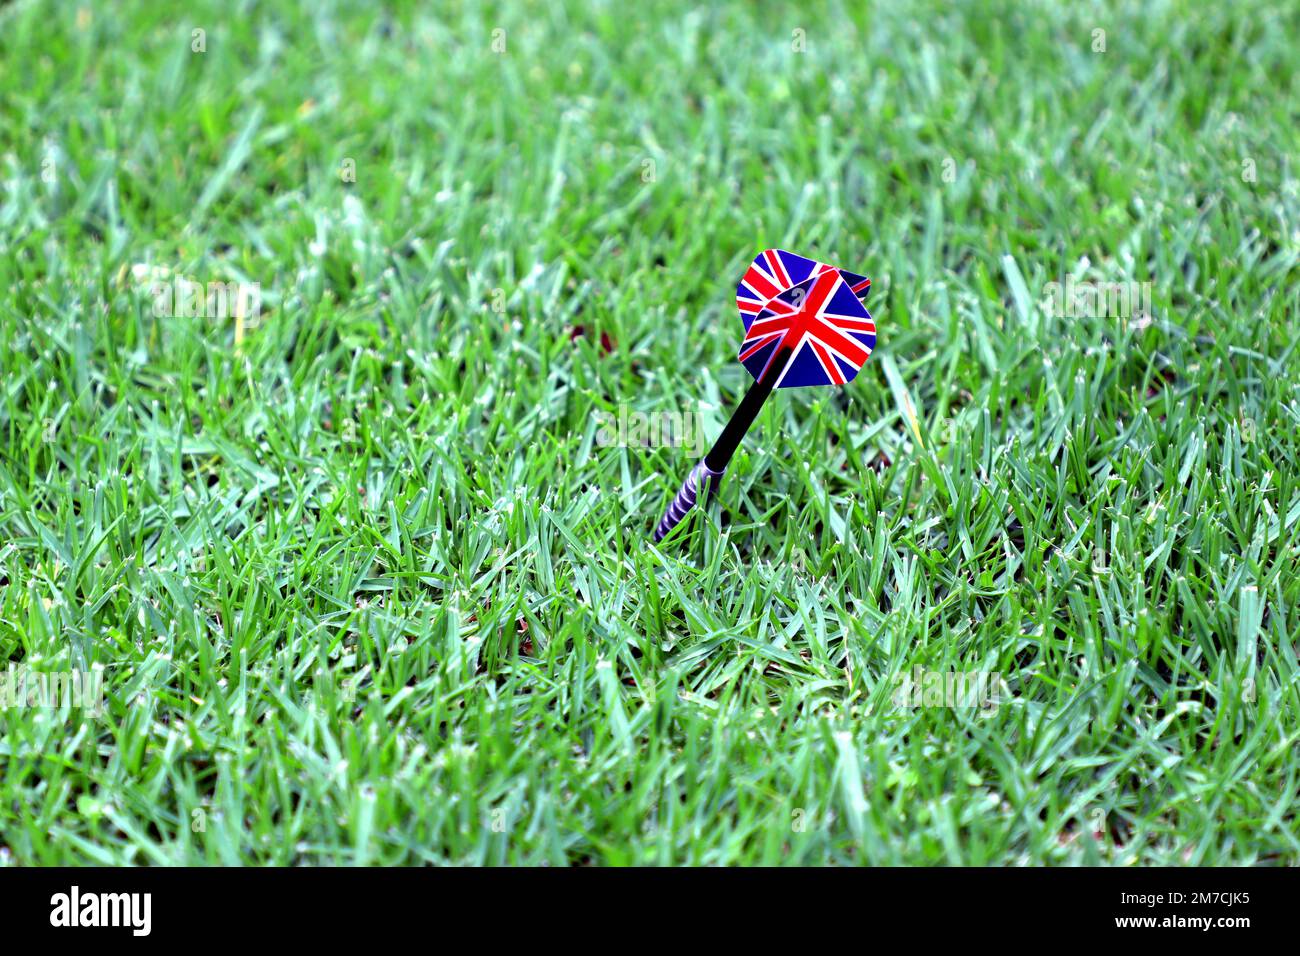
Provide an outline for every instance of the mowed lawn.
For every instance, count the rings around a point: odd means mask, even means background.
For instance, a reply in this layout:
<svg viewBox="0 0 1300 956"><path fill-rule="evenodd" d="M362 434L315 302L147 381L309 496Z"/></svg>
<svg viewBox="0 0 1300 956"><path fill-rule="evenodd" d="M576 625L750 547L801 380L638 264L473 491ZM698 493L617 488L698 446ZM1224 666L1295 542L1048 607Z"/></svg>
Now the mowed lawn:
<svg viewBox="0 0 1300 956"><path fill-rule="evenodd" d="M380 11L355 3L76 4L14 0L0 14L0 669L103 676L104 710L10 701L0 715L0 860L10 864L1297 864L1300 852L1293 806L1300 783L1300 461L1298 9L1293 3L955 4L451 3ZM693 417L709 442L746 390L734 286L751 257L768 246L800 251L872 276L877 352L846 389L781 390L765 407L710 508L657 547L648 536L697 453L673 440L611 442L601 423ZM197 309L157 291L189 282L254 292L247 305ZM954 674L986 681L978 708L943 693ZM1103 294L1066 308L1051 284Z"/></svg>

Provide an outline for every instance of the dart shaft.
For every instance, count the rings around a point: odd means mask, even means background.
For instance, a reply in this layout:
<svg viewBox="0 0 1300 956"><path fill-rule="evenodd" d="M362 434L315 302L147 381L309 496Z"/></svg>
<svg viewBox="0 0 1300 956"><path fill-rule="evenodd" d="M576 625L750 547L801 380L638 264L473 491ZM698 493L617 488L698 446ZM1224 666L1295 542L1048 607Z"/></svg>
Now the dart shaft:
<svg viewBox="0 0 1300 956"><path fill-rule="evenodd" d="M791 348L783 346L771 360L761 376L751 386L705 459L711 469L724 471L742 440L774 388L793 352Z"/></svg>
<svg viewBox="0 0 1300 956"><path fill-rule="evenodd" d="M774 388L793 353L790 347L782 345L759 378L753 383L716 442L707 454L692 470L658 524L654 533L654 541L658 542L678 524L697 503L701 490L707 495L715 490L741 441Z"/></svg>

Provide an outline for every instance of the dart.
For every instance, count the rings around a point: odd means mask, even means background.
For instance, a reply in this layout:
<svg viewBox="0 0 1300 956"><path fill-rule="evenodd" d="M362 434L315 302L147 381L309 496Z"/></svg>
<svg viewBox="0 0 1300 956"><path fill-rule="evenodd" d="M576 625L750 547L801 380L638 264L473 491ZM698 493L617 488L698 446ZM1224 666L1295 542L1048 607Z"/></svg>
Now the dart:
<svg viewBox="0 0 1300 956"><path fill-rule="evenodd" d="M737 305L745 331L737 357L755 380L710 450L692 469L654 531L653 541L659 542L691 511L703 491L705 499L715 491L736 449L773 390L792 387L842 385L852 380L868 359L876 341L874 321L864 305L871 281L860 275L781 250L766 250L756 257L737 287Z"/></svg>

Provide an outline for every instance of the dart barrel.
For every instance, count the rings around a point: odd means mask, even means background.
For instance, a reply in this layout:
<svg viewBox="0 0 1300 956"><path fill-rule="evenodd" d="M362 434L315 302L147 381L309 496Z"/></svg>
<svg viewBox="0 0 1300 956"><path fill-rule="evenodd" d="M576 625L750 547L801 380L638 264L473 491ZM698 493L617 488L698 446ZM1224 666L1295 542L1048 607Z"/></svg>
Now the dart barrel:
<svg viewBox="0 0 1300 956"><path fill-rule="evenodd" d="M657 543L668 534L689 512L695 506L702 483L707 480L709 484L709 493L714 489L726 470L713 470L703 458L692 470L658 524L654 533L653 540Z"/></svg>

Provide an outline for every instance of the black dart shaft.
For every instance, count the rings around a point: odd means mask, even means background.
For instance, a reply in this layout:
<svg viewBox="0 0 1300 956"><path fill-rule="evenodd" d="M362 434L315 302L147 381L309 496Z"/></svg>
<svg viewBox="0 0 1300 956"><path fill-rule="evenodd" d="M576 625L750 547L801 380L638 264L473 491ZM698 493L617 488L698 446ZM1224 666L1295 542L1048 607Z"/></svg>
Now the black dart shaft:
<svg viewBox="0 0 1300 956"><path fill-rule="evenodd" d="M654 541L658 542L676 526L695 505L702 487L707 483L707 494L715 490L737 448L771 393L793 354L793 348L782 344L760 377L752 384L712 448L692 470L658 524L654 533Z"/></svg>

